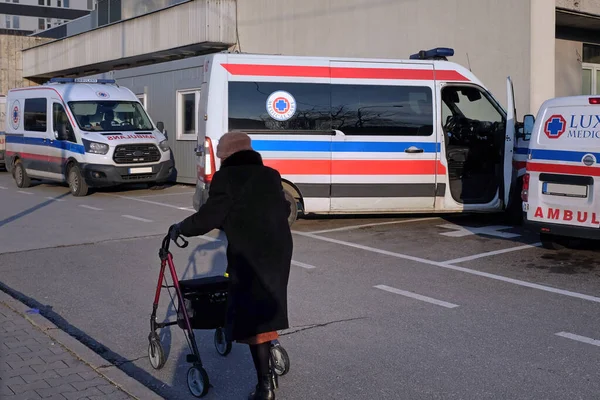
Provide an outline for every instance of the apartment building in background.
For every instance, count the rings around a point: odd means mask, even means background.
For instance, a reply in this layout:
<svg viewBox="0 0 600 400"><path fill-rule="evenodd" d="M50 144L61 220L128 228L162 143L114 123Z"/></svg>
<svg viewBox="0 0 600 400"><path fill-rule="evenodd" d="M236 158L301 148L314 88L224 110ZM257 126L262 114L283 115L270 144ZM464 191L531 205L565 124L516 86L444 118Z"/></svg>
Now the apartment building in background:
<svg viewBox="0 0 600 400"><path fill-rule="evenodd" d="M0 0L0 32L4 34L23 35L29 35L57 27L82 16L89 14L94 8L95 0Z"/></svg>

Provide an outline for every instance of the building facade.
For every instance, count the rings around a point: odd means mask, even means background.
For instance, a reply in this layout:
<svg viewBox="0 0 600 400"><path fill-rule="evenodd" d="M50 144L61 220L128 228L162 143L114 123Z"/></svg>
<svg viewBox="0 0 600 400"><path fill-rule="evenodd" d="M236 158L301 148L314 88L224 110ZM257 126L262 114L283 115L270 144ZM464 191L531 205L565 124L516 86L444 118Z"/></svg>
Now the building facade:
<svg viewBox="0 0 600 400"><path fill-rule="evenodd" d="M0 2L0 29L4 30L13 34L32 34L41 32L64 24L82 15L90 12L94 7L94 0L4 0L5 5Z"/></svg>

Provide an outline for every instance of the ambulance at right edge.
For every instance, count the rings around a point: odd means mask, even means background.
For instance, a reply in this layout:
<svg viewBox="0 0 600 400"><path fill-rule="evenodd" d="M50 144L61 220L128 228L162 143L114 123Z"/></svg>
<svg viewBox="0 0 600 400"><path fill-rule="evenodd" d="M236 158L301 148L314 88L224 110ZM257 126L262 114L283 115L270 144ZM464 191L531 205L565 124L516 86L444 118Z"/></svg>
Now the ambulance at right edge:
<svg viewBox="0 0 600 400"><path fill-rule="evenodd" d="M573 96L550 99L541 106L537 116L527 115L524 119L524 134L531 135L527 160L527 171L523 180L522 200L526 227L540 234L543 247L549 249L557 249L564 239L573 238L600 240L600 96Z"/></svg>

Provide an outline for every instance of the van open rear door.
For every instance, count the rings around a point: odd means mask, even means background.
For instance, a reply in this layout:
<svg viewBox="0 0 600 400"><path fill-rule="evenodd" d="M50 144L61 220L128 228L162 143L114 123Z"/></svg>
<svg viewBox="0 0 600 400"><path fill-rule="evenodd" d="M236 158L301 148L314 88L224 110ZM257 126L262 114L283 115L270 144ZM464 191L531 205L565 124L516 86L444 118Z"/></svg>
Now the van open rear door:
<svg viewBox="0 0 600 400"><path fill-rule="evenodd" d="M506 129L505 140L504 157L503 180L503 192L502 192L504 207L507 207L509 202L513 176L513 162L515 138L516 114L516 109L515 105L513 84L511 78L507 76L507 106Z"/></svg>

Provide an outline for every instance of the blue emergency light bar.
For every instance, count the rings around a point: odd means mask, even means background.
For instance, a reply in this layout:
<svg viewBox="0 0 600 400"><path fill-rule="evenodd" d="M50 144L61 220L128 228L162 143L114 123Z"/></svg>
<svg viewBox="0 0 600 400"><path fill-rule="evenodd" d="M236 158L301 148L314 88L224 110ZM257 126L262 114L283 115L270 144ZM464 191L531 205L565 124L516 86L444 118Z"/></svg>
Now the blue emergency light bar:
<svg viewBox="0 0 600 400"><path fill-rule="evenodd" d="M81 78L51 78L49 82L52 83L87 83L110 84L115 84L116 82L115 80L111 79L101 79Z"/></svg>
<svg viewBox="0 0 600 400"><path fill-rule="evenodd" d="M447 61L447 57L450 57L454 55L454 49L448 48L443 48L439 47L441 48L436 48L428 50L422 50L417 53L410 56L410 59L417 60L443 60Z"/></svg>

